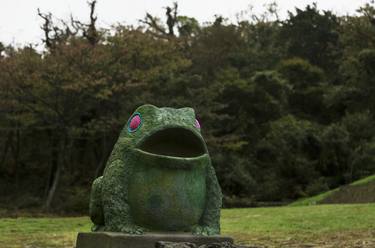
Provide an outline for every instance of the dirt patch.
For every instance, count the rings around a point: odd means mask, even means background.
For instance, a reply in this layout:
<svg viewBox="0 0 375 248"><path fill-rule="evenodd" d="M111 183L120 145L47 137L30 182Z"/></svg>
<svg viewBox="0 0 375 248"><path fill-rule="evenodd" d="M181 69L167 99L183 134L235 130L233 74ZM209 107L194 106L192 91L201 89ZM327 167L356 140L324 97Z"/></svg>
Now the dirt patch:
<svg viewBox="0 0 375 248"><path fill-rule="evenodd" d="M327 197L318 203L325 204L329 204L352 203L371 203L375 202L375 182L370 182L370 183L363 185L350 185L342 187L337 191Z"/></svg>

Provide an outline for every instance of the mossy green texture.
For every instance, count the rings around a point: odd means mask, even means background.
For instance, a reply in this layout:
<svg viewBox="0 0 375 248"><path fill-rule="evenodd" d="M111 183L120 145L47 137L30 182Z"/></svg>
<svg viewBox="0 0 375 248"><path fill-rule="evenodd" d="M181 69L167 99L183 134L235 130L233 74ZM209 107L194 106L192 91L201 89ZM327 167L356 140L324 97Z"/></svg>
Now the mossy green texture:
<svg viewBox="0 0 375 248"><path fill-rule="evenodd" d="M95 180L92 187L90 206L90 216L94 224L93 231L108 231L141 234L145 231L190 231L194 234L201 235L216 235L220 233L220 210L222 203L222 195L200 128L196 126L195 113L192 108L158 108L152 105L143 105L136 109L134 113L141 116L141 124L135 131L130 129L127 123L122 130L109 158L103 175ZM144 144L153 139L146 149ZM163 148L164 144L168 148Z"/></svg>

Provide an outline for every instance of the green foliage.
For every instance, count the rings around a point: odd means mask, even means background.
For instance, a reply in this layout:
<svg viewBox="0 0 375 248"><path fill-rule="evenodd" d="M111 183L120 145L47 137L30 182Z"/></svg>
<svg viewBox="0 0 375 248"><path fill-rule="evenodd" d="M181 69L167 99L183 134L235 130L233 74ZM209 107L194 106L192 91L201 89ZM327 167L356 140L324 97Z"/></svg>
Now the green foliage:
<svg viewBox="0 0 375 248"><path fill-rule="evenodd" d="M178 26L179 34L182 36L188 37L189 36L195 35L199 32L200 28L200 26L198 22L195 18L193 18L186 16L178 16L177 19L179 23L179 28Z"/></svg>
<svg viewBox="0 0 375 248"><path fill-rule="evenodd" d="M367 176L373 173L373 167L375 160L375 141L370 141L372 142L367 142L362 144L357 147L356 148L353 154L353 158L351 162L352 173L353 174L349 175L356 179L359 178L363 178L361 177Z"/></svg>
<svg viewBox="0 0 375 248"><path fill-rule="evenodd" d="M350 155L352 154L350 153L349 140L350 140L348 131L344 128L338 125L334 124L325 128L322 134L322 146L323 146L321 158L321 162L319 165L319 170L324 176L328 176L332 177L333 182L331 182L331 187L340 183L342 184L347 182L345 178L345 173L349 171ZM333 176L338 175L338 178Z"/></svg>
<svg viewBox="0 0 375 248"><path fill-rule="evenodd" d="M280 34L282 39L287 45L287 52L290 57L300 57L307 60L311 63L325 69L330 75L336 68L336 60L340 51L339 40L339 22L337 16L329 11L322 11L318 10L317 5L313 4L312 6L307 5L305 9L300 9L296 8L296 13L289 12L289 18L285 21Z"/></svg>
<svg viewBox="0 0 375 248"><path fill-rule="evenodd" d="M42 18L51 18L48 45L45 37L46 50L39 52L31 46L19 47L0 43L0 205L8 205L9 199L15 198L11 209L43 207L62 212L86 211L83 196L95 178L102 174L105 163L122 126L136 107L145 103L161 106L182 107L189 106L195 109L224 193L228 197L272 202L289 201L298 197L313 195L374 173L375 132L373 125L375 114L375 45L374 4L364 4L355 16L338 16L331 12L319 10L316 4L290 12L286 20L280 21L274 4L264 15L244 18L237 23L231 23L220 15L211 23L200 24L193 17L178 15L178 5L166 8L166 22L147 14L141 26L131 27L118 24L107 30L99 28L93 18L89 27L76 22L60 24L51 16L40 13Z"/></svg>
<svg viewBox="0 0 375 248"><path fill-rule="evenodd" d="M291 85L296 89L305 89L309 87L315 86L322 82L324 78L324 73L319 67L312 65L307 61L303 59L299 58L294 58L292 59L285 60L280 63L278 71L282 74L282 76L288 80Z"/></svg>
<svg viewBox="0 0 375 248"><path fill-rule="evenodd" d="M375 11L374 4L367 3L356 11L358 15L352 16L347 16L343 18L343 22L341 24L342 33L340 37L341 42L344 44L344 51L347 57L356 54L364 49L370 49L375 47L375 37L374 39L375 31L375 22L374 24Z"/></svg>
<svg viewBox="0 0 375 248"><path fill-rule="evenodd" d="M261 196L268 200L273 199L283 200L284 199L300 197L306 194L306 186L313 183L318 174L315 168L318 162L321 148L321 144L318 131L318 127L311 122L298 120L291 116L286 116L271 123L270 129L265 138L261 140L256 148L257 157L262 169L269 173L264 173L264 182L269 188L261 192Z"/></svg>
<svg viewBox="0 0 375 248"><path fill-rule="evenodd" d="M315 121L321 123L328 123L327 116L328 112L325 105L325 93L329 87L324 81L325 74L321 69L316 66L312 65L307 61L299 58L292 58L294 59L283 60L278 67L278 70L291 86L292 90L288 96L288 100L291 113L301 118Z"/></svg>
<svg viewBox="0 0 375 248"><path fill-rule="evenodd" d="M220 166L216 166L216 173L219 175L223 175L219 178L220 186L225 189L229 192L236 192L237 197L244 197L253 196L256 191L257 193L257 183L253 177L253 172L256 168L252 161L243 159L238 153L233 152L224 155L224 154L219 152L213 159L213 164L222 165ZM235 200L235 195L232 195L232 198L228 201ZM232 207L235 205L231 205ZM231 165L233 166L226 166Z"/></svg>
<svg viewBox="0 0 375 248"><path fill-rule="evenodd" d="M363 142L367 142L371 140L375 132L375 128L373 124L373 120L371 116L369 111L364 111L362 112L348 113L342 118L341 122L342 124L349 133L350 135L350 141L353 148L358 146L359 145Z"/></svg>

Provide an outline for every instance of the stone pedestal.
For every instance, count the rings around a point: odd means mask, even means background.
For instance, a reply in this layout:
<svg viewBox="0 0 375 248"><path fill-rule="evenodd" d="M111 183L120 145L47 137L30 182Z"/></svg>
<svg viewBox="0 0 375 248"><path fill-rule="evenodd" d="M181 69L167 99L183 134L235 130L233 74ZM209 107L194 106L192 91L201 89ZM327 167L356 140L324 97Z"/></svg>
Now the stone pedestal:
<svg viewBox="0 0 375 248"><path fill-rule="evenodd" d="M233 243L233 239L229 237L221 236L199 236L193 235L186 233L147 233L143 235L131 235L122 233L100 232L94 232L90 233L78 233L76 248L154 248L157 241L161 241L178 242L187 242L192 243L198 245L202 245L216 243L226 242Z"/></svg>

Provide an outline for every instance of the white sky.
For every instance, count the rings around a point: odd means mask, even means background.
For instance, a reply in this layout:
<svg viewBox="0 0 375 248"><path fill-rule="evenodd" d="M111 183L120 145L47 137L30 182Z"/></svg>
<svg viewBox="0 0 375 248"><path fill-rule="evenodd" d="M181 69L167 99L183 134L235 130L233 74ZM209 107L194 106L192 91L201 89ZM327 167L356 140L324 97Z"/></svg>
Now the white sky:
<svg viewBox="0 0 375 248"><path fill-rule="evenodd" d="M88 21L89 11L86 0L0 0L0 41L6 44L20 45L30 43L40 43L43 34L39 27L42 22L37 13L38 6L42 12L51 12L56 17L68 20L71 13L77 19L84 21ZM146 11L157 16L164 17L164 11L163 7L172 5L173 0L98 0L97 9L98 21L99 27L107 27L114 23L131 24L137 24L139 19L144 17ZM272 0L194 0L178 0L179 6L180 14L197 18L200 23L214 20L214 15L220 14L234 21L237 14L253 5L255 11L262 11L264 3L268 3ZM294 1L286 0L277 0L281 17L285 17L288 10L294 10L295 6L302 8L308 4L316 1L319 9L331 10L337 14L355 13L356 9L370 0L298 0Z"/></svg>

